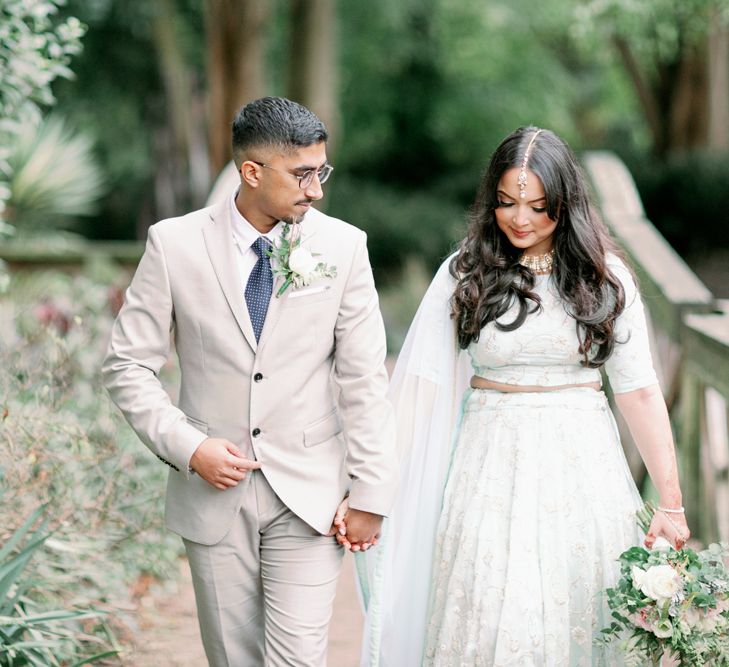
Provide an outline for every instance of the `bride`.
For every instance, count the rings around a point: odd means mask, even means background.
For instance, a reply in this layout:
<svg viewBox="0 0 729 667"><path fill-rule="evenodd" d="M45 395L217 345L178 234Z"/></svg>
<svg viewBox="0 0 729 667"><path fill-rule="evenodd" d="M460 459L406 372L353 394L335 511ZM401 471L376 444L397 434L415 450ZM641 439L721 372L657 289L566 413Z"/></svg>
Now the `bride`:
<svg viewBox="0 0 729 667"><path fill-rule="evenodd" d="M377 549L358 554L357 564L367 613L362 662L366 667L618 665L620 660L592 643L596 632L610 622L601 591L618 580L617 555L643 538L649 548L660 535L680 549L688 537L668 416L651 361L642 302L632 274L609 239L589 202L585 181L569 147L551 131L528 127L512 132L495 150L476 197L466 238L437 273L416 315L394 373L391 394L397 410L402 469L400 494ZM659 496L659 506L645 539L637 530L634 513L642 505L621 448L615 422L601 388L601 369L605 370L618 407L625 418Z"/></svg>

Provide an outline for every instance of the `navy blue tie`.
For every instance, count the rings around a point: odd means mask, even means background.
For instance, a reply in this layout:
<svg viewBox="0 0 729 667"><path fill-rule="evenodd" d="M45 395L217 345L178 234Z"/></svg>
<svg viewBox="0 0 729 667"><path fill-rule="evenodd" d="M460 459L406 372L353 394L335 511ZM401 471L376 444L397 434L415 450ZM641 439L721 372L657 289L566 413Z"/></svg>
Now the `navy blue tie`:
<svg viewBox="0 0 729 667"><path fill-rule="evenodd" d="M258 257L257 261L249 277L245 290L245 297L250 318L257 342L262 331L272 291L273 285L273 275L271 270L270 259L266 252L272 245L263 237L258 237L251 247Z"/></svg>

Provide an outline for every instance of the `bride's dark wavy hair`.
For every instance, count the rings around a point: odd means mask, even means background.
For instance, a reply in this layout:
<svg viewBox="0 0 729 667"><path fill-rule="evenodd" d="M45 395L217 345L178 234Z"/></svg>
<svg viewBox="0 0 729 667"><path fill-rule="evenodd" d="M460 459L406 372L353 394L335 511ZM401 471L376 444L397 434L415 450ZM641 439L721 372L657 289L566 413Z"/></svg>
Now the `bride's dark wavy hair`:
<svg viewBox="0 0 729 667"><path fill-rule="evenodd" d="M610 356L616 343L614 330L615 320L624 308L625 296L621 283L606 265L606 253L618 253L590 202L584 177L571 149L551 131L541 130L532 143L527 167L540 178L546 197L546 213L557 222L553 237L554 259L552 278L569 314L575 319L583 367L599 368ZM482 179L473 205L470 211L468 232L450 266L450 272L458 282L451 302L452 316L457 324L459 346L463 348L478 340L483 327L492 320L500 331L513 331L523 324L528 314L541 309L540 297L534 292L535 278L531 270L518 263L522 251L513 246L497 225L495 211L499 205L497 191L500 179L508 169L521 167L524 153L538 128L530 126L517 129L498 146ZM497 321L516 302L520 308L513 322L503 324Z"/></svg>

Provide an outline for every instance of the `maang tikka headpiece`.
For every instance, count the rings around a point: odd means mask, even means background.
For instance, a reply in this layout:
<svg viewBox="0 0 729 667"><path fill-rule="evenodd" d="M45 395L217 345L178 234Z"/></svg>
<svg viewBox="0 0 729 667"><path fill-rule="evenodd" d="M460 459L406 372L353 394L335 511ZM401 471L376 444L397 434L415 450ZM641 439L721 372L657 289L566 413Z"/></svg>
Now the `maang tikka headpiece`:
<svg viewBox="0 0 729 667"><path fill-rule="evenodd" d="M518 176L519 196L522 200L526 197L527 175L526 171L528 162L533 144L537 136L542 130L538 129L533 135L525 151L521 165L521 169Z"/></svg>

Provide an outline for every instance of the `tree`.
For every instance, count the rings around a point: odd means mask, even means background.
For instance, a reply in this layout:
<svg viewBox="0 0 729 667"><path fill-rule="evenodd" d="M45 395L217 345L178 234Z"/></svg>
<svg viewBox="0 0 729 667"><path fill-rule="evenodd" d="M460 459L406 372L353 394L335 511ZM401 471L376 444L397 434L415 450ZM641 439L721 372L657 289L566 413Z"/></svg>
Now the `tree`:
<svg viewBox="0 0 729 667"><path fill-rule="evenodd" d="M217 174L231 158L230 135L230 125L235 111L246 102L261 96L265 93L265 43L266 29L270 16L268 3L255 0L206 0L207 84L209 106L208 117L208 145L211 174Z"/></svg>
<svg viewBox="0 0 729 667"><path fill-rule="evenodd" d="M158 188L168 195L162 199L158 196L158 216L170 217L192 206L201 205L205 200L210 182L206 141L204 107L201 90L195 85L197 77L181 35L180 27L184 19L173 0L157 0L151 19L151 37L155 49L165 100L166 116L170 122L159 127L155 133L155 146L160 158L160 164L157 169Z"/></svg>
<svg viewBox="0 0 729 667"><path fill-rule="evenodd" d="M338 31L336 11L337 7L334 0L291 0L290 9L290 32L288 56L288 73L287 96L309 108L321 118L328 130L330 136L329 147L329 154L334 152L340 128Z"/></svg>
<svg viewBox="0 0 729 667"><path fill-rule="evenodd" d="M725 0L590 0L577 6L575 28L581 39L593 45L597 34L613 46L631 82L652 136L654 154L660 156L704 147L729 148L729 67L728 43L729 7Z"/></svg>

